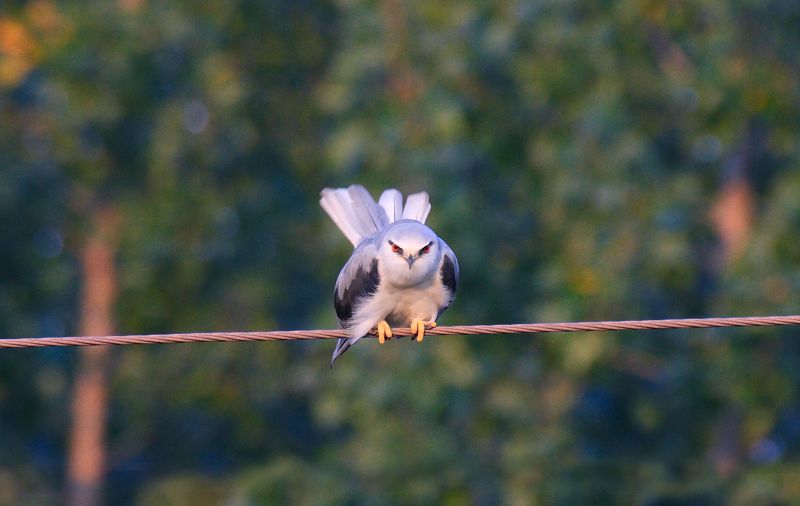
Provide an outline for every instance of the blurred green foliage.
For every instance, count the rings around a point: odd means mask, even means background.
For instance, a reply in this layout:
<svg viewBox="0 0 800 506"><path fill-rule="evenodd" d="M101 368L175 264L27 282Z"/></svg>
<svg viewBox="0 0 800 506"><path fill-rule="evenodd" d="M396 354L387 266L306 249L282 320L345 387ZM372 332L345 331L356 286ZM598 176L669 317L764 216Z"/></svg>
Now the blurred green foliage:
<svg viewBox="0 0 800 506"><path fill-rule="evenodd" d="M320 188L361 182L376 193L385 187L430 191L434 207L429 222L457 252L463 273L457 301L442 319L447 324L797 313L800 278L800 4L792 0L563 2L285 1L12 1L0 15L0 336L74 335L80 274L76 258L92 205L113 203L122 213L118 331L128 333L333 327L332 286L350 247L317 205ZM381 347L365 341L328 369L332 343L222 344L128 347L114 351L107 494L108 504L779 504L800 502L800 349L795 328L435 338L418 347L401 340ZM0 352L0 504L57 503L61 500L69 392L75 350L47 349ZM742 180L753 207L727 206L723 218L751 212L742 250L729 252L715 214L731 180Z"/></svg>

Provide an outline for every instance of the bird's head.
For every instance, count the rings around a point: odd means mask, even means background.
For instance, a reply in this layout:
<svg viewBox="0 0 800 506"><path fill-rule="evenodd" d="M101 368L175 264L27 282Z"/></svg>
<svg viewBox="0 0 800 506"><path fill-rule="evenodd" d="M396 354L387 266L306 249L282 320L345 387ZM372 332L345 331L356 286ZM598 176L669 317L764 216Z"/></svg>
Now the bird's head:
<svg viewBox="0 0 800 506"><path fill-rule="evenodd" d="M412 220L402 220L392 224L384 234L379 249L379 255L389 282L398 286L414 286L430 279L435 272L441 259L441 250L438 236L429 228L420 222Z"/></svg>

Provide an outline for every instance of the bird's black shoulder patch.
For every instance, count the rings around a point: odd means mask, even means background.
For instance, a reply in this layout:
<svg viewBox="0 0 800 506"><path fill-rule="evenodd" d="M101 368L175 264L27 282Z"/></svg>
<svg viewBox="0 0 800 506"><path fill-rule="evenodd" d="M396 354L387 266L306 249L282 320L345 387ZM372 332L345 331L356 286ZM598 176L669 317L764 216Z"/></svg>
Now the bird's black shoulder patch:
<svg viewBox="0 0 800 506"><path fill-rule="evenodd" d="M334 293L334 303L336 312L339 320L343 323L352 318L354 306L357 300L373 295L377 290L380 283L380 275L378 269L378 260L373 259L367 272L361 267L358 268L352 281L349 286L344 289L340 297L337 289Z"/></svg>
<svg viewBox="0 0 800 506"><path fill-rule="evenodd" d="M440 274L443 285L453 294L456 292L458 279L456 274L455 265L448 255L444 255Z"/></svg>

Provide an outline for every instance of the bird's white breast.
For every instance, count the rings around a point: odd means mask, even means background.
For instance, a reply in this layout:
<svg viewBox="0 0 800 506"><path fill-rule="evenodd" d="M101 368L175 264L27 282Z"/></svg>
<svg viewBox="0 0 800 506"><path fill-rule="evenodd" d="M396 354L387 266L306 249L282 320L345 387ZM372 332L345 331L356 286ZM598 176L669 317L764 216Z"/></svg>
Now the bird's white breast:
<svg viewBox="0 0 800 506"><path fill-rule="evenodd" d="M428 321L435 321L440 311L449 304L450 295L441 282L440 277L437 273L427 281L411 287L398 287L388 282L382 277L379 288L373 297L365 300L355 309L349 329L351 336L362 336L377 325L381 320L385 320L392 326L409 326L412 319L422 319Z"/></svg>
<svg viewBox="0 0 800 506"><path fill-rule="evenodd" d="M422 319L426 321L435 321L441 308L447 305L447 294L439 280L426 285L409 289L387 289L387 307L391 308L386 316L387 322L392 326L408 326L413 319Z"/></svg>

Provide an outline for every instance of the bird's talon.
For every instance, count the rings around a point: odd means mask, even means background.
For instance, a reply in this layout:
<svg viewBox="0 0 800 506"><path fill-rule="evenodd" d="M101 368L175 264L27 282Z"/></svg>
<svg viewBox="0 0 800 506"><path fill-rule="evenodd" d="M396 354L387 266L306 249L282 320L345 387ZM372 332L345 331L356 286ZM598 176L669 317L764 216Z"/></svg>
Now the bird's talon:
<svg viewBox="0 0 800 506"><path fill-rule="evenodd" d="M436 322L432 321L426 321L418 319L413 319L410 327L412 334L416 334L416 342L422 342L425 334L425 330L430 329L436 327Z"/></svg>
<svg viewBox="0 0 800 506"><path fill-rule="evenodd" d="M384 344L386 339L392 339L392 332L391 328L386 321L380 321L377 325L376 331L378 338L380 344Z"/></svg>

